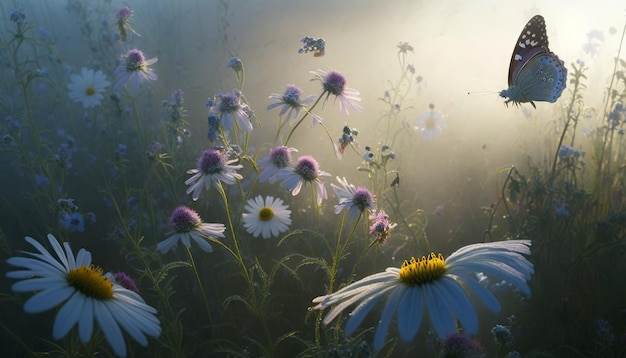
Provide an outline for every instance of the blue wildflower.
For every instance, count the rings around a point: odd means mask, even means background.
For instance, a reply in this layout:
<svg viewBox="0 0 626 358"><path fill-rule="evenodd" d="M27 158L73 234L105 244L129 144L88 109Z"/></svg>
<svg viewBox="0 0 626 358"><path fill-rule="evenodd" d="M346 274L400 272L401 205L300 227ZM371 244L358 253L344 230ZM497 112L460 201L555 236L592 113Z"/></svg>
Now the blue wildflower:
<svg viewBox="0 0 626 358"><path fill-rule="evenodd" d="M510 331L507 327L500 325L495 325L491 330L491 332L495 339L498 344L504 345L510 343L513 339L513 337Z"/></svg>
<svg viewBox="0 0 626 358"><path fill-rule="evenodd" d="M85 222L83 216L78 212L74 212L70 213L62 212L60 219L60 224L63 229L69 230L72 232L84 232L84 226Z"/></svg>
<svg viewBox="0 0 626 358"><path fill-rule="evenodd" d="M36 186L40 187L43 186L48 186L50 185L50 181L48 177L46 175L42 174L35 174L35 180Z"/></svg>

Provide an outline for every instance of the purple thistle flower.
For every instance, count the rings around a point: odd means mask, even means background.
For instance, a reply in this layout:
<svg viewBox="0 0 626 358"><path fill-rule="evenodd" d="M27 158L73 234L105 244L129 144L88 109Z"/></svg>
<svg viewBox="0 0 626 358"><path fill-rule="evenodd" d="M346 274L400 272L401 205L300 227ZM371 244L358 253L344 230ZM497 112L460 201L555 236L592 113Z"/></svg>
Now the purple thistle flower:
<svg viewBox="0 0 626 358"><path fill-rule="evenodd" d="M335 206L335 213L338 214L345 209L349 212L350 216L354 219L358 216L357 215L366 211L374 211L374 198L372 193L368 189L361 187L357 187L347 182L346 178L335 177L342 187L332 184L330 184L334 189L339 200L339 204Z"/></svg>
<svg viewBox="0 0 626 358"><path fill-rule="evenodd" d="M193 174L190 178L185 181L185 184L190 186L185 193L192 194L192 198L195 202L198 199L203 186L207 191L212 183L217 187L220 181L230 185L244 178L235 171L244 167L241 165L229 165L237 161L237 159L229 160L225 152L221 150L211 148L204 151L198 160L196 169L187 170L187 174Z"/></svg>
<svg viewBox="0 0 626 358"><path fill-rule="evenodd" d="M281 169L276 175L276 180L281 180L284 187L291 191L293 196L297 195L305 184L309 183L317 185L317 204L319 205L323 200L327 198L327 194L326 189L323 183L319 178L323 176L330 176L330 174L320 170L318 162L311 156L301 156L297 161L293 168L289 168Z"/></svg>
<svg viewBox="0 0 626 358"><path fill-rule="evenodd" d="M349 107L357 111L361 111L362 107L358 104L361 100L359 92L346 86L347 81L343 75L335 70L328 73L321 70L311 72L317 77L313 79L322 81L323 93L326 93L325 103L331 94L339 101L340 111L341 115L349 115Z"/></svg>
<svg viewBox="0 0 626 358"><path fill-rule="evenodd" d="M187 248L191 248L191 239L205 252L213 252L213 247L209 244L210 238L224 237L225 226L222 224L213 224L203 223L197 212L185 206L178 206L172 213L169 219L170 225L174 228L172 232L168 233L169 237L165 240L158 243L156 248L163 254L176 247L180 240Z"/></svg>
<svg viewBox="0 0 626 358"><path fill-rule="evenodd" d="M252 131L252 124L245 110L246 105L241 103L240 92L230 92L225 94L218 94L215 105L212 107L216 114L221 120L222 127L226 130L231 130L232 127L235 120L240 129L244 131Z"/></svg>
<svg viewBox="0 0 626 358"><path fill-rule="evenodd" d="M125 273L121 271L114 273L113 276L114 282L125 288L138 294L139 290L135 282L130 276Z"/></svg>
<svg viewBox="0 0 626 358"><path fill-rule="evenodd" d="M299 99L302 93L302 90L294 85L288 85L282 95L273 93L268 98L278 101L267 106L267 110L271 110L278 107L282 107L279 113L280 117L286 114L285 121L291 120L293 115L293 122L297 122L300 117L300 115L305 104L310 103L314 98L314 96L309 96L303 99ZM322 120L317 116L313 116L314 120L313 125L314 126Z"/></svg>
<svg viewBox="0 0 626 358"><path fill-rule="evenodd" d="M280 170L284 169L289 167L291 162L291 152L297 152L297 149L283 146L279 146L270 149L270 155L261 159L260 159L257 164L265 169L259 174L259 180L262 182L268 181L271 185L276 182L276 176Z"/></svg>
<svg viewBox="0 0 626 358"><path fill-rule="evenodd" d="M116 81L115 79L114 91L118 91L122 87L130 80L134 90L138 90L141 82L148 80L157 80L158 76L154 72L149 66L157 62L159 58L146 59L142 51L135 49L130 49L123 58L125 60L120 65L115 72Z"/></svg>

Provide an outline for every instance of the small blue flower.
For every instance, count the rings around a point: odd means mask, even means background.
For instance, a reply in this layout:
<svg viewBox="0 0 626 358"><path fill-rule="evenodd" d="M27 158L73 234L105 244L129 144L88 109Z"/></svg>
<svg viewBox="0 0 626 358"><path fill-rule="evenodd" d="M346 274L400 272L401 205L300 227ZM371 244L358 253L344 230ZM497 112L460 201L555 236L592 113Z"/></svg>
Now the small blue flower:
<svg viewBox="0 0 626 358"><path fill-rule="evenodd" d="M35 182L38 187L44 186L48 186L50 185L50 181L48 177L46 175L42 174L35 174Z"/></svg>
<svg viewBox="0 0 626 358"><path fill-rule="evenodd" d="M502 345L510 343L512 341L513 337L510 331L507 327L501 325L497 325L492 328L491 332L497 342Z"/></svg>
<svg viewBox="0 0 626 358"><path fill-rule="evenodd" d="M15 23L17 24L21 24L25 21L26 16L22 7L18 9L13 9L10 15L10 21Z"/></svg>
<svg viewBox="0 0 626 358"><path fill-rule="evenodd" d="M60 224L63 229L69 230L72 232L84 232L84 226L85 222L83 216L78 212L74 212L70 213L62 212L60 220Z"/></svg>
<svg viewBox="0 0 626 358"><path fill-rule="evenodd" d="M570 215L570 213L564 206L559 204L556 209L555 211L556 211L557 216L565 217L569 217Z"/></svg>

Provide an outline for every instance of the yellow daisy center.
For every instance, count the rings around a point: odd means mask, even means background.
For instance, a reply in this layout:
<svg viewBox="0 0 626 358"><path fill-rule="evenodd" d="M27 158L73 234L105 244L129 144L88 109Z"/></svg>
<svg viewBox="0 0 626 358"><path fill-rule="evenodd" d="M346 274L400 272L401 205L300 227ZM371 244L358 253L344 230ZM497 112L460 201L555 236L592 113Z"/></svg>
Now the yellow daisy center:
<svg viewBox="0 0 626 358"><path fill-rule="evenodd" d="M442 254L431 253L430 255L415 259L413 256L410 261L405 260L400 269L399 278L402 282L409 284L414 284L419 285L431 282L436 280L444 274L446 270L445 265L445 260Z"/></svg>
<svg viewBox="0 0 626 358"><path fill-rule="evenodd" d="M67 279L70 285L71 285L84 294L89 297L101 300L111 299L113 296L113 286L109 279L103 276L101 268L92 264L88 267L83 265L75 269L70 270L67 276Z"/></svg>
<svg viewBox="0 0 626 358"><path fill-rule="evenodd" d="M87 87L86 92L85 90L86 95L90 96L95 94L95 92L96 92L94 88L90 86L91 87Z"/></svg>
<svg viewBox="0 0 626 358"><path fill-rule="evenodd" d="M268 207L263 207L259 212L259 219L262 221L268 221L272 219L274 215L274 213L272 209Z"/></svg>
<svg viewBox="0 0 626 358"><path fill-rule="evenodd" d="M436 126L436 122L435 119L432 118L428 118L424 123L425 128L427 129L431 129L435 127Z"/></svg>

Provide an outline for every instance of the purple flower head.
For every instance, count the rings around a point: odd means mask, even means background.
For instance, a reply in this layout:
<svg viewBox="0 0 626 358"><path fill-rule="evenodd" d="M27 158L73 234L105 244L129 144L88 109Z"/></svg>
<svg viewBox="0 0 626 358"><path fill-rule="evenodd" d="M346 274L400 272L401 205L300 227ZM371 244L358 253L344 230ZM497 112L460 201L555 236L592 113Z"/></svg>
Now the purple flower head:
<svg viewBox="0 0 626 358"><path fill-rule="evenodd" d="M369 209L372 209L373 205L373 196L371 192L366 188L358 187L354 193L352 201L355 206L362 212Z"/></svg>
<svg viewBox="0 0 626 358"><path fill-rule="evenodd" d="M340 73L336 71L332 71L328 73L320 70L311 72L317 77L313 79L322 81L323 92L327 94L324 104L330 95L335 96L335 99L339 101L340 111L341 115L349 115L349 107L357 111L361 111L362 107L358 104L361 100L359 92L346 86L347 82L346 78Z"/></svg>
<svg viewBox="0 0 626 358"><path fill-rule="evenodd" d="M319 178L319 166L317 161L311 156L303 156L299 157L294 169L297 174L306 182L311 182Z"/></svg>
<svg viewBox="0 0 626 358"><path fill-rule="evenodd" d="M243 66L242 61L238 58L231 58L228 62L227 67L232 69L232 70L236 72L240 72L243 70Z"/></svg>
<svg viewBox="0 0 626 358"><path fill-rule="evenodd" d="M341 186L331 184L338 198L338 205L335 205L335 213L338 214L345 209L346 209L352 218L355 219L360 214L366 211L374 211L374 198L372 193L367 188L357 187L353 184L349 184L346 178L336 177L337 180Z"/></svg>
<svg viewBox="0 0 626 358"><path fill-rule="evenodd" d="M170 224L174 227L175 231L180 233L183 232L189 232L193 229L196 228L202 224L202 221L200 217L197 212L185 206L180 206L175 208L171 215L169 219Z"/></svg>
<svg viewBox="0 0 626 358"><path fill-rule="evenodd" d="M118 90L130 80L131 80L134 89L137 90L142 81L151 80L157 80L158 76L154 72L149 66L157 62L159 58L146 59L142 51L137 49L131 49L123 56L124 60L116 70L115 73L116 79L114 87L114 91Z"/></svg>
<svg viewBox="0 0 626 358"><path fill-rule="evenodd" d="M132 49L127 52L126 59L126 69L130 72L142 70L142 66L145 66L146 59L142 51L137 49Z"/></svg>
<svg viewBox="0 0 626 358"><path fill-rule="evenodd" d="M10 21L15 23L18 24L22 24L26 18L23 8L18 8L20 9L13 9L10 15Z"/></svg>
<svg viewBox="0 0 626 358"><path fill-rule="evenodd" d="M220 99L218 107L218 111L224 113L231 113L236 111L241 108L239 101L239 96L233 92L222 94L218 95Z"/></svg>
<svg viewBox="0 0 626 358"><path fill-rule="evenodd" d="M392 229L398 225L390 221L387 213L383 210L379 210L378 212L374 212L370 215L369 219L372 221L372 225L370 227L370 234L375 237L373 239L381 244L385 243L390 235Z"/></svg>
<svg viewBox="0 0 626 358"><path fill-rule="evenodd" d="M121 286L127 289L136 293L140 293L135 282L130 276L125 273L121 271L120 271L113 274L114 281Z"/></svg>
<svg viewBox="0 0 626 358"><path fill-rule="evenodd" d="M313 96L309 96L303 99L300 98L303 92L299 87L289 84L282 94L273 93L268 97L277 101L267 106L267 110L271 110L275 108L281 107L279 115L282 116L286 114L286 122L293 118L294 122L298 120L302 111L302 108L307 104L311 102L314 98ZM322 121L321 118L310 113L314 121L313 126Z"/></svg>
<svg viewBox="0 0 626 358"><path fill-rule="evenodd" d="M185 193L191 194L194 201L198 199L203 187L208 190L211 184L220 187L220 182L230 185L235 184L237 180L243 179L243 177L235 171L244 167L241 165L230 165L239 159L229 160L228 155L223 149L219 149L209 148L204 151L199 158L195 169L188 170L186 174L193 174L190 178L185 181L185 184L190 186Z"/></svg>
<svg viewBox="0 0 626 358"><path fill-rule="evenodd" d="M218 94L214 105L211 110L216 112L216 113L220 118L222 127L226 130L230 130L236 120L237 124L242 131L250 131L253 129L249 114L245 111L250 108L245 104L240 103L242 94L239 92L230 92L223 94Z"/></svg>
<svg viewBox="0 0 626 358"><path fill-rule="evenodd" d="M225 155L221 150L211 148L204 150L197 162L197 168L200 172L209 174L212 173L216 173L222 171L226 163L226 159Z"/></svg>
<svg viewBox="0 0 626 358"><path fill-rule="evenodd" d="M300 100L300 95L304 92L299 88L294 85L288 85L285 90L282 97L284 102L289 105L294 106L298 106L300 105L299 98Z"/></svg>
<svg viewBox="0 0 626 358"><path fill-rule="evenodd" d="M327 198L327 192L324 183L320 180L322 176L329 176L329 174L320 170L318 162L311 156L303 156L298 158L295 165L292 167L288 167L278 170L274 179L282 181L282 186L290 190L293 196L296 196L301 190L304 185L311 184L317 188L317 200L318 206L325 199Z"/></svg>
<svg viewBox="0 0 626 358"><path fill-rule="evenodd" d="M442 352L443 350L443 356L448 357L481 357L484 350L480 344L472 340L468 337L460 333L452 333L446 337L443 343Z"/></svg>
<svg viewBox="0 0 626 358"><path fill-rule="evenodd" d="M294 148L282 146L270 148L269 156L263 158L258 161L258 165L265 168L259 175L259 180L262 182L268 181L272 185L276 180L276 176L281 169L289 168L291 161L291 151L298 151Z"/></svg>
<svg viewBox="0 0 626 358"><path fill-rule="evenodd" d="M133 15L134 11L129 7L127 6L123 6L117 10L115 14L115 18L117 22L125 23L129 21Z"/></svg>
<svg viewBox="0 0 626 358"><path fill-rule="evenodd" d="M513 339L513 337L510 331L507 327L500 325L495 325L491 330L491 332L495 339L497 343L502 344L506 344L510 343Z"/></svg>
<svg viewBox="0 0 626 358"><path fill-rule="evenodd" d="M341 95L344 91L346 86L346 80L344 76L340 73L336 71L332 71L327 73L323 80L323 90L333 95L337 96Z"/></svg>
<svg viewBox="0 0 626 358"><path fill-rule="evenodd" d="M291 161L290 149L284 146L275 147L270 149L270 156L271 162L276 168L280 169L285 168L289 166Z"/></svg>

